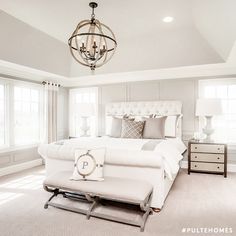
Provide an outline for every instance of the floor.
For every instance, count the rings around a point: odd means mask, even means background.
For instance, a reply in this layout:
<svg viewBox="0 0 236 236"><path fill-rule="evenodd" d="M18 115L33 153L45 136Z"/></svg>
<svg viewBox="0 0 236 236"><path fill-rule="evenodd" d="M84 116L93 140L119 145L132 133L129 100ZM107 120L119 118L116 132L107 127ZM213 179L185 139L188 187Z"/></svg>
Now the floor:
<svg viewBox="0 0 236 236"><path fill-rule="evenodd" d="M50 207L46 210L42 207L50 194L46 192L42 189L42 182L44 178L44 169L42 166L0 178L0 236L87 236L116 236L155 235L162 236L195 235L236 235L236 173L232 174L230 173L226 179L221 176L201 174L195 174L187 175L186 170L181 170L167 199L164 207L160 213L156 213L150 216L147 222L144 234L140 233L137 227L111 222L99 219L91 218L89 221L82 215ZM206 233L199 233L204 229ZM207 233L206 229L213 233Z"/></svg>

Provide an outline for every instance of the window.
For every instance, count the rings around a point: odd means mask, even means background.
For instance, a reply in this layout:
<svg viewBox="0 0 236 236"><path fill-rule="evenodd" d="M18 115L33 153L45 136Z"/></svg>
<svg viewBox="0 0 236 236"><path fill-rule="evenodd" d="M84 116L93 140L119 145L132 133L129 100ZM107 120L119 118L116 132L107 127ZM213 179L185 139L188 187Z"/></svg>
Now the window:
<svg viewBox="0 0 236 236"><path fill-rule="evenodd" d="M40 125L39 94L39 90L34 89L15 86L14 89L14 141L15 145L29 144L36 143L40 141Z"/></svg>
<svg viewBox="0 0 236 236"><path fill-rule="evenodd" d="M10 149L21 146L26 145L34 145L39 143L42 139L44 128L44 109L43 105L44 101L43 90L42 86L36 84L5 79L0 79L0 149Z"/></svg>
<svg viewBox="0 0 236 236"><path fill-rule="evenodd" d="M223 114L222 116L217 116L213 117L213 126L215 129L213 136L214 139L223 140L227 141L227 142L236 144L236 79L222 79L218 80L203 80L199 81L199 96L202 98L220 98L222 102ZM203 121L201 119L200 123L200 127L204 126L203 125Z"/></svg>
<svg viewBox="0 0 236 236"><path fill-rule="evenodd" d="M90 128L90 135L94 136L95 135L97 134L97 123L98 115L97 117L98 103L98 88L94 87L90 88L71 89L70 92L70 119L69 117L70 123L70 136L75 136L77 137L81 135L81 124L82 120L81 119L81 115L78 108L80 104L84 104L85 103L94 105L95 112L94 116L89 117L88 122L88 124Z"/></svg>
<svg viewBox="0 0 236 236"><path fill-rule="evenodd" d="M0 147L1 147L5 146L6 142L5 137L5 89L4 85L0 84Z"/></svg>

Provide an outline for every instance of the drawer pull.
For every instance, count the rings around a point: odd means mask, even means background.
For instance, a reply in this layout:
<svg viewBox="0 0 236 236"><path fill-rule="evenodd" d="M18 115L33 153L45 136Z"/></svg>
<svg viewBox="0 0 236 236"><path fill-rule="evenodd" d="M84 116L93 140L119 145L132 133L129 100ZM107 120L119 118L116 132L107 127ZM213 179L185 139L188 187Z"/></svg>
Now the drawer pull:
<svg viewBox="0 0 236 236"><path fill-rule="evenodd" d="M197 156L194 157L197 158Z"/></svg>
<svg viewBox="0 0 236 236"><path fill-rule="evenodd" d="M196 167L197 167L197 165L193 166Z"/></svg>
<svg viewBox="0 0 236 236"><path fill-rule="evenodd" d="M221 158L218 157L217 159L219 160Z"/></svg>
<svg viewBox="0 0 236 236"><path fill-rule="evenodd" d="M197 149L197 147L194 148Z"/></svg>
<svg viewBox="0 0 236 236"><path fill-rule="evenodd" d="M220 150L220 148L216 149L219 150Z"/></svg>
<svg viewBox="0 0 236 236"><path fill-rule="evenodd" d="M218 165L217 169L221 168L219 167Z"/></svg>

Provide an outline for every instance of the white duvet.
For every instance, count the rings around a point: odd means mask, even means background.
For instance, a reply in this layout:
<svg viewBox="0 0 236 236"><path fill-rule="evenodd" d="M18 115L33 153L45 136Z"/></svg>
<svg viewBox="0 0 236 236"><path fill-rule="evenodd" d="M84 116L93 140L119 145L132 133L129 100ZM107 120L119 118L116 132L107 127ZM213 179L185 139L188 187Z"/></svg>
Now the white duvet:
<svg viewBox="0 0 236 236"><path fill-rule="evenodd" d="M183 157L182 155L186 148L182 141L178 138L162 140L158 140L157 144L153 150L142 150L143 145L150 141L147 139L132 139L112 138L108 137L84 138L80 138L65 140L49 144L44 144L40 145L38 151L40 155L44 158L49 158L67 160L74 160L74 153L75 149L91 149L104 147L106 150L105 164L134 166L147 167L159 168L163 166L165 171L167 175L170 179L178 172L179 168L179 163Z"/></svg>

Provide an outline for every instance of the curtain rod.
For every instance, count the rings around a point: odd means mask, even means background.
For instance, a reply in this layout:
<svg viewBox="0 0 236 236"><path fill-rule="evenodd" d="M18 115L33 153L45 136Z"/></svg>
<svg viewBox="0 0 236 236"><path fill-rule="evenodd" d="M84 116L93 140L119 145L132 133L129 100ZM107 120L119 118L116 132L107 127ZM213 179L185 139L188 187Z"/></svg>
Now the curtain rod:
<svg viewBox="0 0 236 236"><path fill-rule="evenodd" d="M47 81L43 81L42 84L44 85L48 84L49 85L61 87L61 85L56 83Z"/></svg>

